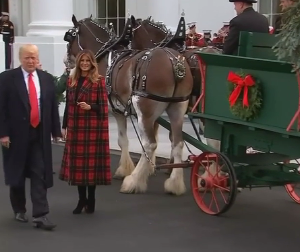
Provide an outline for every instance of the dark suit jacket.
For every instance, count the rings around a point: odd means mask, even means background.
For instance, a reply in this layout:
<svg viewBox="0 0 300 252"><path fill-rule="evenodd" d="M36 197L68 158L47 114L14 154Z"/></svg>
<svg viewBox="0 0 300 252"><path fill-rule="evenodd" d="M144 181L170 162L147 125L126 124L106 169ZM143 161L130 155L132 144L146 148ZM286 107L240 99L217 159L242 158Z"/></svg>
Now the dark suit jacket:
<svg viewBox="0 0 300 252"><path fill-rule="evenodd" d="M3 155L5 178L6 185L17 186L22 185L25 171L25 167L29 142L30 118L30 106L28 93L24 79L23 73L21 67L15 69L6 71L0 74L0 138L7 136L10 137L11 144L9 149L3 147ZM51 133L53 137L61 137L60 121L55 92L55 86L53 78L51 75L41 70L36 70L39 78L41 93L40 103L41 109L41 127L42 145L44 157L45 169L45 181L48 188L53 186L51 142Z"/></svg>
<svg viewBox="0 0 300 252"><path fill-rule="evenodd" d="M246 9L245 8L244 12L234 18L230 21L230 26L228 35L225 40L223 49L223 53L226 54L232 55L237 53L237 51L239 43L239 36L241 31L257 32L264 33L269 33L269 23L266 17L261 14L257 12L252 8L251 7Z"/></svg>

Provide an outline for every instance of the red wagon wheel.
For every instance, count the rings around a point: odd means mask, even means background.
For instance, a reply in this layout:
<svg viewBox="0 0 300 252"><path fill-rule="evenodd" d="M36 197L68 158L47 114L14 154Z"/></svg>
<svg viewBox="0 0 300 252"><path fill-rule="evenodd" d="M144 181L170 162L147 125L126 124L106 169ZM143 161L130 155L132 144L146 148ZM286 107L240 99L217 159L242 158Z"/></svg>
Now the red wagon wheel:
<svg viewBox="0 0 300 252"><path fill-rule="evenodd" d="M191 187L194 198L197 204L203 212L212 215L218 215L224 213L230 209L234 202L237 194L237 182L235 173L233 167L231 163L226 156L220 153L213 153L205 152L195 158L191 173Z"/></svg>
<svg viewBox="0 0 300 252"><path fill-rule="evenodd" d="M300 184L288 184L284 186L286 187L285 188L288 194L296 203L300 204ZM291 172L298 172L300 174L300 165L298 161L296 160L295 160L296 162L299 166L296 170L291 170ZM287 162L285 163L287 163L291 162L289 161Z"/></svg>

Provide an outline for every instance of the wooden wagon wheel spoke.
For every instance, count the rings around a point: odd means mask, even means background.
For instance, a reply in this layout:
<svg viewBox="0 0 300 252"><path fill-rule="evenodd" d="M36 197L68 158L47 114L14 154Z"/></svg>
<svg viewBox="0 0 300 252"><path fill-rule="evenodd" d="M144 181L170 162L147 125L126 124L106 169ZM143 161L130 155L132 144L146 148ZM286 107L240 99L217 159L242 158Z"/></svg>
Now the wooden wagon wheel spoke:
<svg viewBox="0 0 300 252"><path fill-rule="evenodd" d="M221 189L225 191L230 192L230 189L220 186L216 184L214 184L215 187L220 190L221 193Z"/></svg>
<svg viewBox="0 0 300 252"><path fill-rule="evenodd" d="M210 170L207 168L206 167L203 163L199 161L199 162L203 169L204 168L208 174L212 176L214 174L211 174Z"/></svg>
<svg viewBox="0 0 300 252"><path fill-rule="evenodd" d="M212 202L214 202L218 212L220 211L220 210L217 199L215 193L215 189L213 189L212 192L212 198L210 206L211 209Z"/></svg>
<svg viewBox="0 0 300 252"><path fill-rule="evenodd" d="M227 203L228 205L228 202L225 197L223 193L220 189L221 188L217 188L220 192L223 199L226 205ZM228 192L230 192L229 189ZM227 189L226 188L226 190L227 190Z"/></svg>
<svg viewBox="0 0 300 252"><path fill-rule="evenodd" d="M218 169L214 177L221 177L219 176L222 171L222 170L225 166L225 164L221 165L223 166L218 167Z"/></svg>

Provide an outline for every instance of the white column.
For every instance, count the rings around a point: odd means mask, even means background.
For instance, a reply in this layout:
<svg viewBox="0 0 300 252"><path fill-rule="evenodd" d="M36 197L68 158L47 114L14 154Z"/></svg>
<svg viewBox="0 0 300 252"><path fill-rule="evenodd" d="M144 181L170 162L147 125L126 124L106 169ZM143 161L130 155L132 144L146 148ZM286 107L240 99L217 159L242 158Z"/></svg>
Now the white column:
<svg viewBox="0 0 300 252"><path fill-rule="evenodd" d="M68 29L73 26L71 19L73 14L73 0L30 0L30 23L28 26L29 29L26 35L29 36L63 36Z"/></svg>

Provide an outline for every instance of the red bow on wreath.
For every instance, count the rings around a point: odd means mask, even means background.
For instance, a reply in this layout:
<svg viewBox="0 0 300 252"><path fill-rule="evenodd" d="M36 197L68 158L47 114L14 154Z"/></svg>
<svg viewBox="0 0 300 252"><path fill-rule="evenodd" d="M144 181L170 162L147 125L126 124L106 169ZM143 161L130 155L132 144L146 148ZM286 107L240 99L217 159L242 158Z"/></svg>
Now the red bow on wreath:
<svg viewBox="0 0 300 252"><path fill-rule="evenodd" d="M235 105L236 102L239 97L242 90L244 87L243 102L243 106L245 106L249 107L248 94L248 87L253 86L255 83L251 75L246 75L245 78L243 78L235 73L233 72L229 72L227 80L230 82L234 83L236 86L229 98L230 107L231 106Z"/></svg>

